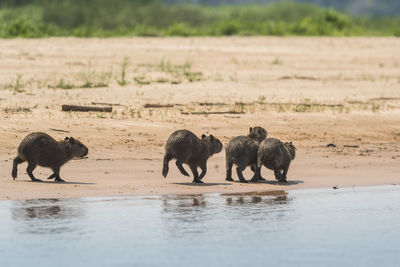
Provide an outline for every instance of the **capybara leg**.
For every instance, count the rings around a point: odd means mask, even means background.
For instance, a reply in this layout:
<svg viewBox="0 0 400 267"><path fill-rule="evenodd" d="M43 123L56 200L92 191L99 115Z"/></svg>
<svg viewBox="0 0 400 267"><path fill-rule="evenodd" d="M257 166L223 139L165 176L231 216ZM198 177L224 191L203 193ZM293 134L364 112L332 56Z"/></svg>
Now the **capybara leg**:
<svg viewBox="0 0 400 267"><path fill-rule="evenodd" d="M60 170L59 168L55 168L54 170L53 168L55 178L55 182L65 182L63 179L62 180L59 174Z"/></svg>
<svg viewBox="0 0 400 267"><path fill-rule="evenodd" d="M29 176L33 182L41 182L41 180L34 177L33 172L34 168L35 169L37 165L36 163L28 163L27 169L26 170Z"/></svg>
<svg viewBox="0 0 400 267"><path fill-rule="evenodd" d="M169 154L165 154L163 162L163 166L162 173L163 177L166 178L169 170L169 162L171 159L171 158Z"/></svg>
<svg viewBox="0 0 400 267"><path fill-rule="evenodd" d="M21 158L17 156L17 157L14 158L13 163L12 176L14 180L17 178L17 168L18 164L22 163L24 161Z"/></svg>
<svg viewBox="0 0 400 267"><path fill-rule="evenodd" d="M61 179L59 175L58 174L55 178L55 182L65 182L65 180Z"/></svg>
<svg viewBox="0 0 400 267"><path fill-rule="evenodd" d="M288 168L285 168L283 171L280 181L281 182L282 182L286 183L287 181L287 176Z"/></svg>
<svg viewBox="0 0 400 267"><path fill-rule="evenodd" d="M207 168L206 161L204 164L203 162L200 166L200 167L202 171L200 174L199 179L200 180L202 180L205 176L207 172Z"/></svg>
<svg viewBox="0 0 400 267"><path fill-rule="evenodd" d="M192 170L193 176L194 178L192 182L195 183L202 183L199 178L199 175L197 170L197 166L190 166L191 172Z"/></svg>
<svg viewBox="0 0 400 267"><path fill-rule="evenodd" d="M236 169L238 177L241 183L247 183L247 182L244 177L242 173L242 172L245 168L242 166L238 166Z"/></svg>
<svg viewBox="0 0 400 267"><path fill-rule="evenodd" d="M226 165L226 181L233 181L232 176L232 168L233 164L232 162L228 162L227 160Z"/></svg>
<svg viewBox="0 0 400 267"><path fill-rule="evenodd" d="M255 183L261 181L266 181L266 179L262 178L261 175L261 168L258 168L256 167L254 174L251 180L250 181L250 182Z"/></svg>
<svg viewBox="0 0 400 267"><path fill-rule="evenodd" d="M250 166L252 171L254 172L254 174L251 180L252 181L254 180L252 179L257 179L259 181L265 181L267 180L262 177L261 176L261 175L257 173L257 166L258 165L254 164Z"/></svg>
<svg viewBox="0 0 400 267"><path fill-rule="evenodd" d="M188 177L190 176L187 172L182 165L182 162L178 160L176 161L176 165L181 173L182 174L185 176L189 176Z"/></svg>
<svg viewBox="0 0 400 267"><path fill-rule="evenodd" d="M282 176L282 175L279 169L275 169L274 172L274 173L276 180L280 181Z"/></svg>

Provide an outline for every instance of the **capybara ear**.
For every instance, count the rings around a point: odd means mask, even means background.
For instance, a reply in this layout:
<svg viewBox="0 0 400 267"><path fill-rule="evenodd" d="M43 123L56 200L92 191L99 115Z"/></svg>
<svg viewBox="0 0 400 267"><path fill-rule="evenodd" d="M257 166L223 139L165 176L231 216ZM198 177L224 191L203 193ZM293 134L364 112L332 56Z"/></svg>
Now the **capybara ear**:
<svg viewBox="0 0 400 267"><path fill-rule="evenodd" d="M69 140L71 144L74 144L75 140L73 137L70 137Z"/></svg>
<svg viewBox="0 0 400 267"><path fill-rule="evenodd" d="M64 141L65 140L69 140L69 137L65 137Z"/></svg>
<svg viewBox="0 0 400 267"><path fill-rule="evenodd" d="M214 141L214 136L212 135L210 135L210 140L211 142Z"/></svg>
<svg viewBox="0 0 400 267"><path fill-rule="evenodd" d="M249 129L250 134L251 133L253 129L252 128L251 126Z"/></svg>
<svg viewBox="0 0 400 267"><path fill-rule="evenodd" d="M203 133L201 137L202 139L206 138L206 135L204 134Z"/></svg>

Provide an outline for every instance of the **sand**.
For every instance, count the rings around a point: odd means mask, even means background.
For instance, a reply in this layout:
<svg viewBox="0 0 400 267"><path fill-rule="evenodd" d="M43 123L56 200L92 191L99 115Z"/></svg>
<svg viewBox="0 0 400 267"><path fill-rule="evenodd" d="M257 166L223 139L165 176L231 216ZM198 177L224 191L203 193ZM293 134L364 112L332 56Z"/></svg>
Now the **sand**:
<svg viewBox="0 0 400 267"><path fill-rule="evenodd" d="M88 39L65 38L0 40L0 124L1 134L0 159L0 199L17 199L133 195L228 193L326 187L339 187L396 184L400 183L400 38L291 38L234 37L230 38L140 38ZM190 178L182 176L171 161L167 180L161 176L162 159L165 141L174 130L185 128L191 130L198 135L210 133L221 139L224 145L234 136L246 134L250 126L265 126L269 136L292 142L299 148L288 174L289 184L277 185L273 178L273 172L264 168L261 173L269 182L257 184L226 183L224 151L210 158L204 185L193 185ZM25 172L26 163L19 165L19 176L15 182L11 177L11 165L19 143L26 134L35 131L47 132L58 140L71 135L88 145L89 158L69 162L61 169L61 176L68 183L60 184L49 181L33 184ZM112 113L61 112L61 104L90 105L94 103L114 104ZM78 88L88 82L92 84L105 83L107 87L65 89L55 88L69 83ZM192 112L236 111L242 114L196 115ZM38 167L33 173L42 180L50 174L50 170ZM144 108L145 104L172 104L174 107ZM126 78L122 79L122 64L127 58ZM246 170L245 177L252 178L251 170ZM128 82L123 87L116 80ZM326 147L332 143L337 147Z"/></svg>

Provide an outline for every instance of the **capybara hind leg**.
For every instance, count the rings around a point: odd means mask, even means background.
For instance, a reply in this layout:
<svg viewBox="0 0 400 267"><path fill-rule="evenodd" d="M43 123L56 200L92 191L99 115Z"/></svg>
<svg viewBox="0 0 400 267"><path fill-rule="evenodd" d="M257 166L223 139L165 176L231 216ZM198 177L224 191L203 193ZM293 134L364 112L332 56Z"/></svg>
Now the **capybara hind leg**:
<svg viewBox="0 0 400 267"><path fill-rule="evenodd" d="M256 170L251 180L249 181L252 182L258 182L260 177L261 177L261 165L260 167L258 166L257 165Z"/></svg>
<svg viewBox="0 0 400 267"><path fill-rule="evenodd" d="M274 173L276 180L280 181L282 176L282 175L279 169L275 169L274 172Z"/></svg>
<svg viewBox="0 0 400 267"><path fill-rule="evenodd" d="M232 168L233 164L232 162L228 162L227 160L226 165L226 181L233 181L232 176Z"/></svg>
<svg viewBox="0 0 400 267"><path fill-rule="evenodd" d="M164 178L166 178L169 170L169 162L171 159L170 155L168 154L167 153L164 157L163 161L163 165L162 174Z"/></svg>
<svg viewBox="0 0 400 267"><path fill-rule="evenodd" d="M251 170L255 173L254 174L251 180L252 181L254 181L256 179L259 181L266 181L266 179L265 179L260 175L257 173L257 168L256 164L254 164L250 166Z"/></svg>
<svg viewBox="0 0 400 267"><path fill-rule="evenodd" d="M41 182L41 180L34 177L33 172L34 169L36 168L37 164L33 163L28 163L27 169L26 170L29 176L33 182Z"/></svg>
<svg viewBox="0 0 400 267"><path fill-rule="evenodd" d="M282 182L286 183L287 181L287 176L288 168L285 168L283 171L281 178L279 181Z"/></svg>
<svg viewBox="0 0 400 267"><path fill-rule="evenodd" d="M177 157L176 164L176 165L181 173L185 176L190 176L187 172L183 167L182 164L186 162L190 157L190 152L186 152L186 153L180 155L178 159Z"/></svg>
<svg viewBox="0 0 400 267"><path fill-rule="evenodd" d="M177 169L178 168L182 175L183 174L184 176L188 176L188 177L190 176L187 172L182 165L183 162L182 162L178 160L176 162Z"/></svg>
<svg viewBox="0 0 400 267"><path fill-rule="evenodd" d="M247 182L244 177L242 173L242 171L246 168L242 166L238 166L236 169L238 177L241 183L247 183Z"/></svg>
<svg viewBox="0 0 400 267"><path fill-rule="evenodd" d="M15 157L13 161L13 163L12 176L14 180L17 178L17 168L18 164L22 163L24 161L19 157Z"/></svg>

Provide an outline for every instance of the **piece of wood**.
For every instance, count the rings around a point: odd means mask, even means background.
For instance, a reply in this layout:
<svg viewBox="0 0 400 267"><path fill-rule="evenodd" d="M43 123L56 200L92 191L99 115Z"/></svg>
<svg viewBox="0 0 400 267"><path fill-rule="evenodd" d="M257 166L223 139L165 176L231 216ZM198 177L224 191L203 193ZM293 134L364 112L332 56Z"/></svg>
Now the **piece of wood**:
<svg viewBox="0 0 400 267"><path fill-rule="evenodd" d="M50 128L48 129L50 130L60 132L67 133L71 133L69 131L60 129Z"/></svg>
<svg viewBox="0 0 400 267"><path fill-rule="evenodd" d="M62 111L68 111L87 112L112 112L112 107L98 107L88 106L70 105L62 105Z"/></svg>
<svg viewBox="0 0 400 267"><path fill-rule="evenodd" d="M359 145L343 145L343 147L350 148L359 148Z"/></svg>
<svg viewBox="0 0 400 267"><path fill-rule="evenodd" d="M91 102L92 105L100 105L115 106L122 106L121 104L115 103L98 102Z"/></svg>
<svg viewBox="0 0 400 267"><path fill-rule="evenodd" d="M206 112L202 111L200 112L181 112L181 114L186 115L204 115L221 114L245 114L244 112L230 111L222 111Z"/></svg>
<svg viewBox="0 0 400 267"><path fill-rule="evenodd" d="M228 104L224 103L220 103L206 102L198 102L197 104L201 106L225 106Z"/></svg>
<svg viewBox="0 0 400 267"><path fill-rule="evenodd" d="M150 104L148 103L144 105L144 108L170 108L174 107L174 104Z"/></svg>

